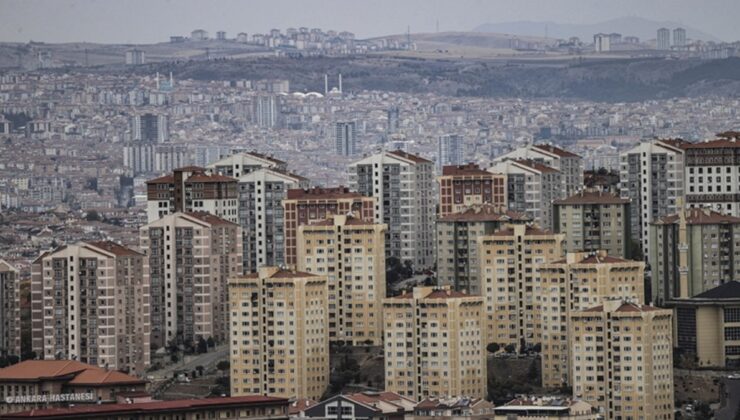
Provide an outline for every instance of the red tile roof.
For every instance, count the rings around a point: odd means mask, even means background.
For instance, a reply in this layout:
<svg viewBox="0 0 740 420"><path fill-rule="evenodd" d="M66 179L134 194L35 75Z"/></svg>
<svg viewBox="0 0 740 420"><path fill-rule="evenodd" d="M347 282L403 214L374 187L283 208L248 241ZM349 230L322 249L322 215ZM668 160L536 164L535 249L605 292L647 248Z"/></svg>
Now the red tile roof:
<svg viewBox="0 0 740 420"><path fill-rule="evenodd" d="M267 160L278 165L284 165L287 163L283 161L275 158L271 156L260 153L259 152L251 151L252 152L247 152L247 154L262 159Z"/></svg>
<svg viewBox="0 0 740 420"><path fill-rule="evenodd" d="M426 159L419 156L408 153L401 150L397 150L393 151L389 151L388 153L395 156L409 160L415 163L431 163L431 161Z"/></svg>
<svg viewBox="0 0 740 420"><path fill-rule="evenodd" d="M581 156L560 148L551 145L545 144L534 145L534 148L539 149L546 152L554 154L560 157L571 157L580 158Z"/></svg>
<svg viewBox="0 0 740 420"><path fill-rule="evenodd" d="M22 412L1 415L5 419L22 419L31 418L50 419L59 418L63 419L94 418L116 415L146 415L152 413L163 413L175 411L236 406L250 406L288 404L288 400L284 398L255 395L251 396L194 399L124 404L83 405L67 408L53 408L39 409Z"/></svg>
<svg viewBox="0 0 740 420"><path fill-rule="evenodd" d="M184 212L183 214L194 218L212 225L231 225L238 226L237 224L221 218L210 213L202 211L198 212Z"/></svg>
<svg viewBox="0 0 740 420"><path fill-rule="evenodd" d="M191 166L187 166L173 169L173 172L206 172L206 168L201 167L192 165Z"/></svg>
<svg viewBox="0 0 740 420"><path fill-rule="evenodd" d="M467 163L469 164L454 166L456 165L443 166L442 171L442 176L489 176L493 178L494 174L485 170L480 168L479 165L472 163Z"/></svg>
<svg viewBox="0 0 740 420"><path fill-rule="evenodd" d="M215 174L210 175L201 172L197 172L187 178L186 182L190 183L194 182L205 183L225 182L229 182L238 183L237 179L231 177Z"/></svg>
<svg viewBox="0 0 740 420"><path fill-rule="evenodd" d="M692 208L693 209L686 209L686 223L690 225L717 224L740 224L740 218L716 212L712 210ZM679 223L680 218L678 214L664 216L653 223L656 224L675 224Z"/></svg>
<svg viewBox="0 0 740 420"><path fill-rule="evenodd" d="M317 402L313 400L309 399L298 399L290 403L289 410L289 415L293 416L300 414L300 412L304 411L309 408L315 405Z"/></svg>
<svg viewBox="0 0 740 420"><path fill-rule="evenodd" d="M557 173L560 172L556 169L533 160L527 159L518 159L513 161L514 162L538 171L544 173Z"/></svg>
<svg viewBox="0 0 740 420"><path fill-rule="evenodd" d="M725 138L723 139L719 139L701 142L695 143L683 144L681 147L685 150L695 149L714 148L740 148L740 141L734 138L730 139Z"/></svg>
<svg viewBox="0 0 740 420"><path fill-rule="evenodd" d="M111 241L100 241L96 242L88 242L89 245L96 247L108 252L112 253L117 256L139 256L144 255L136 251L124 246Z"/></svg>
<svg viewBox="0 0 740 420"><path fill-rule="evenodd" d="M146 184L163 184L165 183L170 184L174 183L174 175L169 174L171 175L167 175L157 178L146 181Z"/></svg>
<svg viewBox="0 0 740 420"><path fill-rule="evenodd" d="M502 208L498 206L490 204L472 205L460 212L447 215L438 219L441 222L485 222L489 221L508 222L514 221L517 222L524 222L532 220L525 214Z"/></svg>
<svg viewBox="0 0 740 420"><path fill-rule="evenodd" d="M576 204L580 205L587 204L625 204L630 202L630 200L618 197L617 195L600 191L583 191L564 199L556 200L552 203L557 204L567 204L565 205Z"/></svg>
<svg viewBox="0 0 740 420"><path fill-rule="evenodd" d="M0 381L8 382L17 381L39 381L47 379L61 378L74 375L69 384L82 385L99 386L119 384L144 384L144 381L117 371L113 371L71 360L27 360L0 370Z"/></svg>

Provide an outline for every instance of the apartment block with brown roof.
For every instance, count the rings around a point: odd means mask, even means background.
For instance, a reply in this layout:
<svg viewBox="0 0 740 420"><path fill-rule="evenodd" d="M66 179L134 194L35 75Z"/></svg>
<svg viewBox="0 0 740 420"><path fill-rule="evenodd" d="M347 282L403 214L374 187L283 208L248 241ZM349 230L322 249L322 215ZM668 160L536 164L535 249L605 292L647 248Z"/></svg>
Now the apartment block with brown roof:
<svg viewBox="0 0 740 420"><path fill-rule="evenodd" d="M478 165L471 163L466 165L454 166L443 166L442 174L438 179L440 189L439 198L439 210L438 217L442 218L450 214L461 212L472 205L489 204L506 207L506 176L502 174L495 174L482 169Z"/></svg>
<svg viewBox="0 0 740 420"><path fill-rule="evenodd" d="M227 279L242 273L242 244L240 227L236 224L208 213L182 213L178 212L164 217L141 228L139 232L140 246L145 255L145 267L151 278L151 301L152 343L159 348L171 342L187 343L210 338L222 343L228 336Z"/></svg>
<svg viewBox="0 0 740 420"><path fill-rule="evenodd" d="M672 311L629 302L619 298L606 301L601 305L573 313L572 318L571 358L573 367L572 380L573 395L596 407L606 420L636 418L669 420L674 418Z"/></svg>
<svg viewBox="0 0 740 420"><path fill-rule="evenodd" d="M550 144L539 144L526 146L497 157L494 162L501 162L507 160L530 160L547 166L557 170L562 174L560 179L563 196L570 196L576 193L582 189L584 182L584 167L583 158L576 154Z"/></svg>
<svg viewBox="0 0 740 420"><path fill-rule="evenodd" d="M309 189L296 189L288 190L287 196L283 201L283 208L285 216L285 265L290 266L295 266L297 262L297 246L298 228L313 221L322 221L331 215L352 213L363 220L375 220L375 199L371 197L366 197L357 192L352 192L349 188L341 187L325 188L316 187Z"/></svg>
<svg viewBox="0 0 740 420"><path fill-rule="evenodd" d="M599 191L582 191L564 199L553 201L553 228L556 232L565 234L564 245L566 252L595 252L599 250L605 250L612 256L625 258L629 257L632 247L631 231L629 221L630 210L629 209L630 201L612 194Z"/></svg>
<svg viewBox="0 0 740 420"><path fill-rule="evenodd" d="M51 360L60 358L77 360L83 363L140 374L145 372L150 363L150 284L144 256L133 250L109 241L71 244L43 254L32 263L31 293L31 320L32 348L40 359Z"/></svg>
<svg viewBox="0 0 740 420"><path fill-rule="evenodd" d="M8 355L12 355L21 356L20 323L20 272L13 266L0 258L0 348L6 351Z"/></svg>
<svg viewBox="0 0 740 420"><path fill-rule="evenodd" d="M740 140L737 133L730 133L719 134L719 139L695 143L688 143L681 145L685 155L686 206L692 208L708 207L719 212L740 218Z"/></svg>
<svg viewBox="0 0 740 420"><path fill-rule="evenodd" d="M322 221L299 227L297 268L301 271L326 276L328 284L329 332L329 340L354 345L382 345L382 302L386 294L385 265L385 225L363 220L350 215L334 215Z"/></svg>
<svg viewBox="0 0 740 420"><path fill-rule="evenodd" d="M504 346L512 344L521 349L533 346L538 342L536 332L538 312L535 288L538 282L538 265L561 259L563 254L562 245L564 235L553 233L530 225L508 225L490 235L480 236L478 240L478 248L482 294L484 298L486 318L485 322L486 342Z"/></svg>
<svg viewBox="0 0 740 420"><path fill-rule="evenodd" d="M487 394L487 367L486 363L483 298L454 291L447 287L418 287L400 296L384 299L385 361L385 389L411 399L418 400L430 397L440 397L452 395L482 398Z"/></svg>
<svg viewBox="0 0 740 420"><path fill-rule="evenodd" d="M547 230L552 228L552 215L553 201L565 197L565 190L562 185L562 173L556 169L534 160L521 160L503 160L490 167L490 171L505 174L507 181L507 201L509 209L526 214L535 222Z"/></svg>
<svg viewBox="0 0 740 420"><path fill-rule="evenodd" d="M235 153L208 165L208 168L220 175L236 178L243 176L260 169L272 168L281 171L287 170L287 163L283 161L264 154L253 151L251 152L245 152Z"/></svg>
<svg viewBox="0 0 740 420"><path fill-rule="evenodd" d="M740 279L740 218L707 209L691 208L660 218L650 225L650 249L647 256L651 266L652 276L652 300L659 304L675 298L686 298L698 295L734 279ZM681 287L685 288L682 295Z"/></svg>
<svg viewBox="0 0 740 420"><path fill-rule="evenodd" d="M398 150L378 153L353 163L349 167L349 182L352 189L364 195L375 199L375 222L387 224L388 228L386 235L386 257L396 258L401 262L410 261L416 270L433 268L434 262L434 226L436 209L434 179L434 163L421 157Z"/></svg>
<svg viewBox="0 0 740 420"><path fill-rule="evenodd" d="M513 224L523 224L532 221L526 215L508 210L504 207L488 204L476 204L462 211L437 218L437 273L440 284L452 286L454 290L480 295L484 291L481 282L478 246L478 238L485 235L490 235L504 225Z"/></svg>
<svg viewBox="0 0 740 420"><path fill-rule="evenodd" d="M326 276L281 269L277 267L262 267L256 273L232 277L229 281L230 324L231 396L265 394L290 398L319 400L329 384L329 345L328 290Z"/></svg>
<svg viewBox="0 0 740 420"><path fill-rule="evenodd" d="M235 223L239 222L237 209L238 203L237 180L230 177L211 173L207 169L194 166L189 166L175 169L172 174L147 181L147 215L149 224L169 214L177 212L207 212Z"/></svg>
<svg viewBox="0 0 740 420"><path fill-rule="evenodd" d="M539 275L535 291L538 313L537 337L541 347L541 370L543 386L555 389L569 385L572 369L570 357L570 343L572 328L571 313L602 304L606 299L618 297L636 302L644 302L644 275L645 263L641 261L632 261L610 256L604 250L591 253L567 253L565 259L539 265Z"/></svg>

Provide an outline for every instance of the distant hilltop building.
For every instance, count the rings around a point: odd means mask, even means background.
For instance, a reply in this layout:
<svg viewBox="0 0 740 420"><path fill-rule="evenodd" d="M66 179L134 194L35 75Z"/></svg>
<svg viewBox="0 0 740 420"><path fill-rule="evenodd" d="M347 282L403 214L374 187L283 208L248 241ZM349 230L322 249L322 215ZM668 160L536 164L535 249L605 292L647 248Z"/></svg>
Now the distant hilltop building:
<svg viewBox="0 0 740 420"><path fill-rule="evenodd" d="M686 36L686 30L682 28L678 27L680 28L675 28L673 31L673 46L676 47L681 48L685 47L687 43Z"/></svg>
<svg viewBox="0 0 740 420"><path fill-rule="evenodd" d="M191 32L191 40L196 41L200 41L207 40L208 38L208 32L204 30L200 29L197 29Z"/></svg>
<svg viewBox="0 0 740 420"><path fill-rule="evenodd" d="M666 50L670 49L670 30L666 28L660 28L657 32L657 39L656 48L660 50Z"/></svg>
<svg viewBox="0 0 740 420"><path fill-rule="evenodd" d="M601 33L594 35L594 49L597 53L610 51L611 47L611 36L607 34ZM619 37L621 40L621 35Z"/></svg>
<svg viewBox="0 0 740 420"><path fill-rule="evenodd" d="M125 61L126 65L140 65L145 64L145 55L144 51L137 49L132 49L125 52Z"/></svg>

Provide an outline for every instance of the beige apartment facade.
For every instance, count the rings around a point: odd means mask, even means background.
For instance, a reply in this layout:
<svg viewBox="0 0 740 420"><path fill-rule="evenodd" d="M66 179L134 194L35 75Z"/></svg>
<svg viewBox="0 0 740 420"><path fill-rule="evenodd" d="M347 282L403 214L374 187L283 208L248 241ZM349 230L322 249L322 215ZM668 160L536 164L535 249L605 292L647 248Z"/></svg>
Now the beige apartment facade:
<svg viewBox="0 0 740 420"><path fill-rule="evenodd" d="M400 296L384 300L385 368L385 390L416 400L453 395L482 398L487 395L487 372L483 325L484 319L483 298L454 291L447 287L418 287Z"/></svg>
<svg viewBox="0 0 740 420"><path fill-rule="evenodd" d="M242 250L241 231L238 225L208 213L178 213L164 216L140 229L140 246L146 256L144 269L150 274L152 306L152 342L159 348L171 342L179 344L196 342L202 339L212 338L221 343L228 338L227 278L242 273Z"/></svg>
<svg viewBox="0 0 740 420"><path fill-rule="evenodd" d="M261 267L258 272L242 276L232 277L229 281L229 299L231 314L230 324L231 396L258 394L319 401L329 383L329 345L328 290L326 277L313 274L271 267Z"/></svg>
<svg viewBox="0 0 740 420"><path fill-rule="evenodd" d="M628 258L631 250L632 241L629 226L629 199L621 198L613 194L597 191L582 191L565 199L553 201L553 228L556 232L565 234L564 249L568 252L594 252L600 250L606 250L611 257Z"/></svg>
<svg viewBox="0 0 740 420"><path fill-rule="evenodd" d="M451 166L443 166L442 175L437 179L440 187L439 202L439 218L464 211L470 206L488 204L501 207L507 207L506 178L505 174L495 174L480 168L477 164L470 163L465 165Z"/></svg>
<svg viewBox="0 0 740 420"><path fill-rule="evenodd" d="M602 304L604 300L614 297L619 297L637 302L644 302L644 262L626 260L610 256L604 251L593 253L567 253L565 259L539 265L539 281L534 291L537 297L538 319L537 334L541 349L541 370L543 386L549 388L561 388L570 384L572 367L569 355L572 327L571 316L574 312L584 310Z"/></svg>
<svg viewBox="0 0 740 420"><path fill-rule="evenodd" d="M563 236L529 225L509 225L490 235L478 237L478 247L482 285L482 294L485 304L486 321L485 326L487 343L497 343L503 347L512 344L520 348L527 348L536 344L537 304L535 290L538 280L538 265L561 259L563 254L562 248Z"/></svg>
<svg viewBox="0 0 740 420"><path fill-rule="evenodd" d="M145 257L138 252L109 241L71 244L43 254L32 263L31 306L32 350L43 360L67 359L142 375L150 365L150 290L149 277L145 268Z"/></svg>
<svg viewBox="0 0 740 420"><path fill-rule="evenodd" d="M354 345L382 345L382 302L386 294L385 269L385 225L363 220L350 215L335 215L325 220L299 227L298 236L298 255L297 264L298 270L327 277L328 287L328 297L329 337L330 341Z"/></svg>
<svg viewBox="0 0 740 420"><path fill-rule="evenodd" d="M437 221L437 267L438 279L441 285L451 285L454 290L467 292L471 294L481 294L483 289L481 283L478 244L478 238L485 235L491 235L503 225L510 224L524 224L531 220L524 214L508 210L504 207L491 204L475 204L462 211L439 217Z"/></svg>
<svg viewBox="0 0 740 420"><path fill-rule="evenodd" d="M673 419L674 412L672 336L672 311L625 301L621 299L607 300L601 305L582 311L575 312L572 316L572 336L573 396L597 407L606 420L629 419Z"/></svg>

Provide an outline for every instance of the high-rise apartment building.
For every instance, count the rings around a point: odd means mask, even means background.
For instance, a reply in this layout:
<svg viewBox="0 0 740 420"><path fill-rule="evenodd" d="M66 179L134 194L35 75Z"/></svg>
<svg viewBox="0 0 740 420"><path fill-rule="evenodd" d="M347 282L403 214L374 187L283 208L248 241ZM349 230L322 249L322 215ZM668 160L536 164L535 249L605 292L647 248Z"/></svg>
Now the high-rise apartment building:
<svg viewBox="0 0 740 420"><path fill-rule="evenodd" d="M252 151L253 152L241 152L232 154L217 161L208 164L208 168L217 174L234 178L239 178L254 171L265 168L270 168L285 171L287 170L287 163L283 161L267 155Z"/></svg>
<svg viewBox="0 0 740 420"><path fill-rule="evenodd" d="M609 256L604 250L593 253L567 253L565 259L539 265L539 279L535 291L538 310L538 340L541 345L542 375L542 383L545 388L561 388L570 384L572 367L570 357L570 343L572 328L570 317L572 313L599 305L609 298L617 297L639 302L644 302L644 262L626 260Z"/></svg>
<svg viewBox="0 0 740 420"><path fill-rule="evenodd" d="M253 121L259 128L275 128L280 126L281 122L281 108L280 97L276 95L265 94L261 94L254 97L253 102Z"/></svg>
<svg viewBox="0 0 740 420"><path fill-rule="evenodd" d="M255 273L229 279L230 341L231 396L259 394L319 401L329 383L328 291L326 277L312 274L280 269L276 267L262 267Z"/></svg>
<svg viewBox="0 0 740 420"><path fill-rule="evenodd" d="M612 194L599 191L583 191L562 200L555 200L553 204L553 228L555 232L565 234L564 248L566 252L593 252L605 249L610 256L626 258L631 250L631 230L629 226L630 214L629 209L630 201Z"/></svg>
<svg viewBox="0 0 740 420"><path fill-rule="evenodd" d="M388 109L387 114L387 134L394 134L398 132L400 127L400 114L399 107L395 106Z"/></svg>
<svg viewBox="0 0 740 420"><path fill-rule="evenodd" d="M332 215L339 215L351 213L363 220L374 220L375 199L351 191L345 187L323 188L316 187L309 189L298 189L288 190L287 195L283 202L285 232L284 236L285 246L285 264L289 266L295 266L297 262L297 248L298 228L313 221L322 221Z"/></svg>
<svg viewBox="0 0 740 420"><path fill-rule="evenodd" d="M437 223L437 267L438 281L443 285L448 285L457 291L463 291L476 295L482 294L484 289L481 281L478 245L478 238L485 235L491 235L504 225L513 224L523 224L531 221L526 215L508 210L504 207L488 204L475 204L463 211L438 218Z"/></svg>
<svg viewBox="0 0 740 420"><path fill-rule="evenodd" d="M215 174L210 174L206 169L192 166L175 169L172 174L147 181L147 215L149 224L169 214L177 212L207 212L235 223L238 223L238 195L237 180L231 177Z"/></svg>
<svg viewBox="0 0 740 420"><path fill-rule="evenodd" d="M531 160L545 165L558 170L561 174L561 180L563 192L563 197L570 196L581 190L584 183L583 173L584 171L584 165L583 160L580 156L565 150L548 144L538 144L519 148L513 151L497 157L493 162L500 162L506 160Z"/></svg>
<svg viewBox="0 0 740 420"><path fill-rule="evenodd" d="M505 207L507 205L506 176L502 174L495 174L482 169L478 165L470 163L465 165L443 167L442 174L438 179L440 187L439 202L439 212L438 217L442 218L452 214L461 212L473 205L488 204Z"/></svg>
<svg viewBox="0 0 740 420"><path fill-rule="evenodd" d="M630 200L630 215L631 237L641 243L644 258L647 258L650 249L649 230L650 223L660 217L676 213L679 207L678 200L684 196L684 153L680 146L684 143L679 140L658 140L643 143L628 151L620 154L620 197Z"/></svg>
<svg viewBox="0 0 740 420"><path fill-rule="evenodd" d="M652 290L651 301L661 304L675 298L686 298L698 295L734 279L740 279L740 218L726 215L706 209L685 209L676 214L660 218L650 225L650 241L652 245L648 254L652 275Z"/></svg>
<svg viewBox="0 0 740 420"><path fill-rule="evenodd" d="M457 134L449 134L438 137L437 157L436 164L438 169L440 172L444 166L456 166L461 165L464 161L464 140L462 136Z"/></svg>
<svg viewBox="0 0 740 420"><path fill-rule="evenodd" d="M606 420L628 419L674 419L672 335L672 311L617 299L606 301L601 305L572 314L572 335L571 354L573 370L572 383L574 397L580 398L598 408Z"/></svg>
<svg viewBox="0 0 740 420"><path fill-rule="evenodd" d="M667 28L661 28L657 30L656 48L660 50L669 50L671 45L670 40L670 30Z"/></svg>
<svg viewBox="0 0 740 420"><path fill-rule="evenodd" d="M687 43L686 34L686 30L683 28L678 27L680 28L675 28L673 31L673 46L679 48L681 48L686 47Z"/></svg>
<svg viewBox="0 0 740 420"><path fill-rule="evenodd" d="M609 34L599 33L600 34L595 34L593 38L594 42L594 51L598 53L605 52L609 52L611 49L611 38Z"/></svg>
<svg viewBox="0 0 740 420"><path fill-rule="evenodd" d="M481 288L484 299L486 316L485 327L488 343L496 343L502 346L512 344L521 349L533 346L537 343L536 328L538 317L535 290L538 283L538 265L560 259L563 255L562 244L564 236L543 230L535 226L521 225L509 225L490 235L478 237L478 252L480 263Z"/></svg>
<svg viewBox="0 0 740 420"><path fill-rule="evenodd" d="M309 189L309 182L306 178L287 172L285 162L260 154L250 152L230 156L209 166L222 175L238 177L238 207L239 223L242 228L243 245L243 269L245 273L256 271L260 266L282 266L286 264L285 255L285 217L282 202L287 196L287 191L291 189Z"/></svg>
<svg viewBox="0 0 740 420"><path fill-rule="evenodd" d="M682 145L685 155L685 185L686 205L693 208L704 207L709 207L718 212L740 217L740 133L729 133L727 138L691 144L687 143Z"/></svg>
<svg viewBox="0 0 740 420"><path fill-rule="evenodd" d="M434 265L434 220L435 216L434 185L434 163L428 160L402 151L385 151L350 164L349 173L350 187L363 195L375 198L375 220L388 226L386 237L386 257L392 257L404 261L411 261L415 270L430 268Z"/></svg>
<svg viewBox="0 0 740 420"><path fill-rule="evenodd" d="M563 198L564 191L562 185L562 174L557 170L544 164L529 160L507 160L496 163L489 171L505 174L507 180L506 187L508 208L512 210L526 214L537 223L548 229L552 227L552 215L553 201Z"/></svg>
<svg viewBox="0 0 740 420"><path fill-rule="evenodd" d="M13 266L0 258L0 317L0 349L4 350L9 355L21 356L20 327L20 280L19 271Z"/></svg>
<svg viewBox="0 0 740 420"><path fill-rule="evenodd" d="M322 221L318 221L298 227L297 250L297 269L309 273L326 276L328 285L328 309L329 325L328 332L330 341L354 345L380 345L382 341L382 302L386 294L385 265L385 226L349 215L334 215Z"/></svg>
<svg viewBox="0 0 740 420"><path fill-rule="evenodd" d="M149 273L151 286L151 341L157 348L171 343L195 343L199 340L211 338L222 343L228 335L227 308L227 278L242 274L242 245L240 227L236 224L204 212L192 213L177 212L163 217L140 228L140 246L145 254L145 270Z"/></svg>
<svg viewBox="0 0 740 420"><path fill-rule="evenodd" d="M357 150L357 133L356 122L352 121L350 122L337 122L335 125L335 144L336 154L342 156L352 156L356 154Z"/></svg>
<svg viewBox="0 0 740 420"><path fill-rule="evenodd" d="M109 241L65 245L43 254L33 262L31 282L31 321L32 349L42 360L71 359L98 366L139 374L143 374L150 365L150 284L144 256L133 250Z"/></svg>
<svg viewBox="0 0 740 420"><path fill-rule="evenodd" d="M416 400L453 395L475 398L484 398L487 392L487 370L483 326L484 308L482 298L450 290L449 288L419 287L398 297L384 299L385 363L385 390Z"/></svg>
<svg viewBox="0 0 740 420"><path fill-rule="evenodd" d="M131 117L131 140L146 143L163 143L169 141L169 134L168 115L161 113L137 113Z"/></svg>

